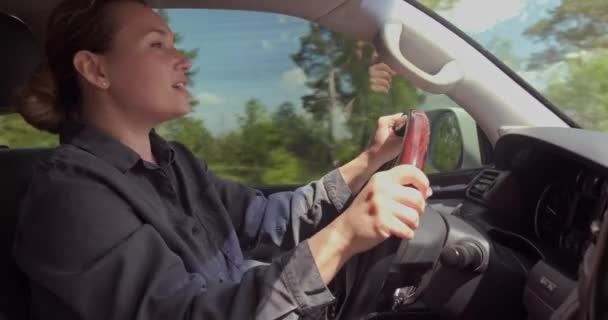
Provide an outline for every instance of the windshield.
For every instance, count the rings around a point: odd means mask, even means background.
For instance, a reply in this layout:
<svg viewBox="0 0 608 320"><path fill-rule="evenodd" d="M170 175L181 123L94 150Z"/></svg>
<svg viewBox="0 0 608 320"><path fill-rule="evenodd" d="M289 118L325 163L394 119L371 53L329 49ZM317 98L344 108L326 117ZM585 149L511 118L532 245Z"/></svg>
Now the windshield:
<svg viewBox="0 0 608 320"><path fill-rule="evenodd" d="M608 131L608 1L604 0L422 0L420 2L432 9L478 42L518 74L563 112L583 128L601 131Z"/></svg>

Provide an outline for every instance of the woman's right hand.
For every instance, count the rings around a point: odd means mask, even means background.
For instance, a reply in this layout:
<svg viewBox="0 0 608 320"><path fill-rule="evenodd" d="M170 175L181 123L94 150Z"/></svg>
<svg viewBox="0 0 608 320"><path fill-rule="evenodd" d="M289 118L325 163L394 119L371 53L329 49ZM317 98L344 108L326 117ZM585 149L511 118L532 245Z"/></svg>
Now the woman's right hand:
<svg viewBox="0 0 608 320"><path fill-rule="evenodd" d="M407 165L400 165L389 170L374 174L367 184L361 191L347 210L332 222L343 241L345 251L351 256L369 250L388 238L394 236L408 240L414 238L414 230L418 227L421 215L424 211L426 204L426 199L432 194L428 179L424 173L415 166Z"/></svg>
<svg viewBox="0 0 608 320"><path fill-rule="evenodd" d="M323 281L326 285L331 281L340 268L354 255L369 250L391 236L395 236L404 239L412 239L426 205L426 200L431 194L428 178L421 170L414 166L408 165L399 165L387 171L379 172L373 175L348 208L330 224L311 237L308 241L311 252Z"/></svg>

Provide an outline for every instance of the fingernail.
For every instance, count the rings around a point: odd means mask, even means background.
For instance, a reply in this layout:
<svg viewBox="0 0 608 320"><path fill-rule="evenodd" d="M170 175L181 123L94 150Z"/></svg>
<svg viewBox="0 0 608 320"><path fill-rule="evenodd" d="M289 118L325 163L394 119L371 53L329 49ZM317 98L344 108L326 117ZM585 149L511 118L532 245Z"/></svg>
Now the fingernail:
<svg viewBox="0 0 608 320"><path fill-rule="evenodd" d="M428 188L426 194L427 199L428 197L432 196L433 193L432 188Z"/></svg>

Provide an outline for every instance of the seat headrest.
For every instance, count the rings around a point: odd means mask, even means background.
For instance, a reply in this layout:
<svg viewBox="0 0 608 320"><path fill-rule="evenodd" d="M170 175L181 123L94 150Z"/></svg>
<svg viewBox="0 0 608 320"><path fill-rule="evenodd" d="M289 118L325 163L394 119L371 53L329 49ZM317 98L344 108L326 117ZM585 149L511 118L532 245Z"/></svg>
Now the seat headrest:
<svg viewBox="0 0 608 320"><path fill-rule="evenodd" d="M13 16L0 12L0 41L3 45L0 48L0 111L5 111L12 108L12 99L16 89L26 83L34 70L40 62L41 56L41 50L36 41L33 34L24 22Z"/></svg>

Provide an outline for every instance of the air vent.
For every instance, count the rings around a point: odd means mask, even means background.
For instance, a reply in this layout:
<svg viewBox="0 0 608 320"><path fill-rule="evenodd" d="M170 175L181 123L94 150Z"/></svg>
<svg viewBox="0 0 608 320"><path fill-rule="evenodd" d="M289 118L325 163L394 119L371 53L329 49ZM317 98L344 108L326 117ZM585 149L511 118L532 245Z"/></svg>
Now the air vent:
<svg viewBox="0 0 608 320"><path fill-rule="evenodd" d="M467 190L467 194L469 198L482 202L484 202L485 195L494 185L497 179L500 174L500 171L487 169L478 175L474 181Z"/></svg>

